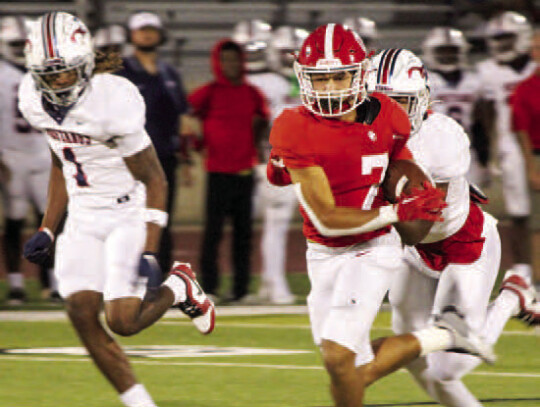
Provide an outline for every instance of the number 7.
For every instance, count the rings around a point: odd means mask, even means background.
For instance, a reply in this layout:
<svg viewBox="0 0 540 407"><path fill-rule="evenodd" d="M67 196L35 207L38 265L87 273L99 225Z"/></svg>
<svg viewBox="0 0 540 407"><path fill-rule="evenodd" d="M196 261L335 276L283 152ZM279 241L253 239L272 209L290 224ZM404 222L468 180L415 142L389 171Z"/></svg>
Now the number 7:
<svg viewBox="0 0 540 407"><path fill-rule="evenodd" d="M87 180L86 175L82 169L82 165L77 161L74 153L72 149L68 147L64 147L63 152L64 158L68 161L72 163L76 166L77 173L74 176L79 187L86 187L90 186Z"/></svg>
<svg viewBox="0 0 540 407"><path fill-rule="evenodd" d="M367 210L371 209L375 196L377 195L380 183L384 180L385 173L389 162L388 153L382 154L368 155L362 157L362 175L372 175L374 169L380 168L382 170L381 173L380 178L378 183L371 186L364 200L362 207L363 210Z"/></svg>

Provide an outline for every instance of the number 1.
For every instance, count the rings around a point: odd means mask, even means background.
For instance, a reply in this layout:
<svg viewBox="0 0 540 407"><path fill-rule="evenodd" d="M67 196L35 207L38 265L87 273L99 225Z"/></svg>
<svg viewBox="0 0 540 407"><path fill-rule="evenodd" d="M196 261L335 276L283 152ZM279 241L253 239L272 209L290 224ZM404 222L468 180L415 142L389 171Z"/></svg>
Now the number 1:
<svg viewBox="0 0 540 407"><path fill-rule="evenodd" d="M68 147L64 147L63 152L64 158L68 161L72 163L76 166L77 172L74 177L79 187L86 187L90 186L87 180L86 175L82 169L82 165L77 161L74 153L72 149Z"/></svg>

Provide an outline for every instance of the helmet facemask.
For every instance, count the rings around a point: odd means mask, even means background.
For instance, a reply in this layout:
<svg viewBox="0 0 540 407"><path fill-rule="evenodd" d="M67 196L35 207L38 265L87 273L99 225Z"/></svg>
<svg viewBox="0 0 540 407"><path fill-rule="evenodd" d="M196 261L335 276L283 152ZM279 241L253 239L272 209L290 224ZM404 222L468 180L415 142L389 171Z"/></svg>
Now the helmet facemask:
<svg viewBox="0 0 540 407"><path fill-rule="evenodd" d="M506 32L508 33L503 33L493 36L488 39L488 44L491 55L498 61L503 62L509 62L516 58L519 55L516 49L517 35L514 33Z"/></svg>
<svg viewBox="0 0 540 407"><path fill-rule="evenodd" d="M494 17L487 23L486 30L486 39L490 55L497 61L501 63L507 63L522 55L528 54L531 46L532 31L532 27L526 17L513 11L507 11Z"/></svg>
<svg viewBox="0 0 540 407"><path fill-rule="evenodd" d="M361 63L348 66L330 67L313 67L303 66L295 61L294 68L299 83L301 98L303 103L311 112L324 117L339 117L353 110L362 103L366 95L364 83L366 71L367 61ZM313 79L316 75L331 76L329 75L349 74L351 75L350 83L348 87L344 89L335 89L315 90Z"/></svg>
<svg viewBox="0 0 540 407"><path fill-rule="evenodd" d="M411 135L416 133L420 128L429 105L429 88L421 89L415 92L409 92L387 91L385 93L401 105L407 113L411 126Z"/></svg>
<svg viewBox="0 0 540 407"><path fill-rule="evenodd" d="M464 57L463 53L459 47L455 45L442 45L434 48L432 52L433 52L433 58L436 64L436 69L437 69L443 72L451 72L457 70L464 65L463 61Z"/></svg>
<svg viewBox="0 0 540 407"><path fill-rule="evenodd" d="M67 65L60 60L47 63L42 67L30 67L31 73L37 88L46 100L55 105L66 107L73 105L78 99L85 89L89 82L94 65L93 61L83 59L78 62ZM64 75L73 73L73 80L64 86L60 87L53 86L59 75Z"/></svg>
<svg viewBox="0 0 540 407"><path fill-rule="evenodd" d="M246 58L246 67L249 72L256 72L266 70L268 66L267 57L267 43L262 41L252 41L254 42L249 42L243 45L244 50Z"/></svg>

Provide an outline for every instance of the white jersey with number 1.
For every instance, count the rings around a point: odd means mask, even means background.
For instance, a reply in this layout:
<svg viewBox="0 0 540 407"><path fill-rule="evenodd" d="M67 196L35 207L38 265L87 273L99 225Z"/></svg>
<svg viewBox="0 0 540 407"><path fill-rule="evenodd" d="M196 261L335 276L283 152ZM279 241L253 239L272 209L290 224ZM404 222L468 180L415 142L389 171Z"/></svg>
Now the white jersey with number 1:
<svg viewBox="0 0 540 407"><path fill-rule="evenodd" d="M144 188L141 183L135 180L122 159L131 156L141 151L152 143L144 128L145 118L145 105L142 97L136 87L125 78L108 74L98 74L93 77L81 97L60 122L56 120L44 110L41 95L37 90L31 77L28 73L23 79L19 92L19 107L23 115L32 126L44 132L51 148L62 162L70 206L89 208L103 208L116 206L117 202L127 196L142 202Z"/></svg>

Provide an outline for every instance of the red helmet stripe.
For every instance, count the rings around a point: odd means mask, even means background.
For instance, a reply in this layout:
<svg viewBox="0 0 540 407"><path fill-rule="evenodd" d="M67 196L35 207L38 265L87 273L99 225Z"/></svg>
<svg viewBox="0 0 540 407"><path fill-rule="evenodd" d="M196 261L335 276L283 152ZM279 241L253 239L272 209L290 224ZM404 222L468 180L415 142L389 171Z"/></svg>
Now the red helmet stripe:
<svg viewBox="0 0 540 407"><path fill-rule="evenodd" d="M42 21L42 32L46 59L52 59L57 57L54 44L55 38L54 39L55 31L54 26L55 22L56 12L46 14Z"/></svg>
<svg viewBox="0 0 540 407"><path fill-rule="evenodd" d="M325 55L325 59L334 59L333 49L334 31L335 24L328 24L326 28L325 37L324 51Z"/></svg>
<svg viewBox="0 0 540 407"><path fill-rule="evenodd" d="M385 59L384 62L383 67L382 80L382 84L387 84L389 79L389 73L392 60L394 55L397 51L397 49L391 49L389 53L387 54Z"/></svg>

